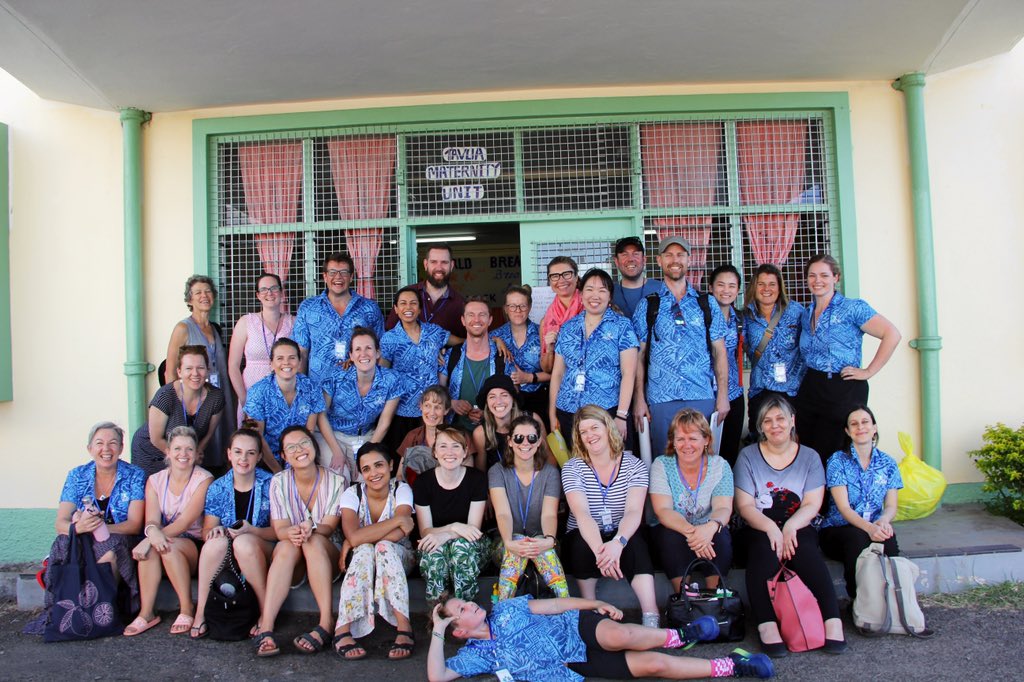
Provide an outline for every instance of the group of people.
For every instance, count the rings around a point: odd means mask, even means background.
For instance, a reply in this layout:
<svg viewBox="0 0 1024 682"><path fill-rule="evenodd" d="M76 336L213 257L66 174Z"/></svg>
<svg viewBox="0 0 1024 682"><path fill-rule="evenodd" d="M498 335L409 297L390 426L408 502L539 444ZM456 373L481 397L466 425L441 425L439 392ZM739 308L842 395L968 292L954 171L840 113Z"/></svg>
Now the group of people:
<svg viewBox="0 0 1024 682"><path fill-rule="evenodd" d="M206 637L205 605L214 573L230 550L259 601L260 617L250 630L260 657L281 653L275 623L290 588L307 581L319 608L319 624L292 642L298 651L311 654L330 646L347 661L368 655L358 640L373 630L378 616L397 629L389 658L405 658L414 653L407 576L417 566L435 622L427 668L431 680L505 670L524 680L555 664L567 679L580 679L573 662L608 660L603 673L676 677L771 674L770 658L787 655L765 585L784 561L803 578L821 606L829 653L846 650L839 608L822 553L843 561L851 597L855 558L869 542L885 542L890 554L898 552L891 524L901 481L893 459L876 449L877 425L867 403L867 380L887 363L901 335L866 303L838 293L839 265L824 253L811 258L805 270L813 301L808 310L788 299L778 267L758 266L741 310L734 306L743 281L733 266L716 267L702 296L686 281L690 245L682 236L662 239L657 258L664 280L647 280L643 242L628 236L614 246L619 281L600 268L581 275L573 259L559 255L547 267L554 299L539 325L531 320L532 290L514 285L504 293L505 324L492 331L491 309L483 298L461 296L449 283L453 262L449 246L431 246L423 263L427 279L397 291L386 325L379 305L353 291L354 263L346 253L329 254L323 265L325 290L288 315L281 278L264 272L255 283L261 309L238 320L226 353L210 316L217 294L211 279L193 275L185 285L190 316L174 328L164 379L132 444L132 465L119 459L125 434L111 422L95 425L87 442L92 461L70 472L62 494L50 564L67 561L69 532L92 533L105 524L110 538L94 544L97 560L110 563L136 616L124 633L135 636L161 622L153 607L159 582L166 574L181 604L170 632ZM718 636L707 623L681 631L660 629L653 570L659 563L678 592L699 578L710 588L745 558L748 596L764 654L739 653L709 662L654 654L651 648L675 648ZM627 579L641 605L642 625L621 625L619 609L595 600L597 581ZM495 613L489 618L474 604L481 572L493 558L498 567ZM554 598L532 601L515 595L530 563ZM572 457L560 467L545 443L550 430L570 440ZM472 643L446 663L442 643L448 625ZM515 655L525 637L550 640L546 656ZM871 363L861 369L861 337L866 332L882 341ZM650 463L634 455L647 437L656 456ZM711 437L712 412L724 426L720 444ZM744 357L751 367L747 401L742 384ZM741 448L746 408L752 443ZM334 609L331 582L341 579L341 597ZM199 600L193 604L189 581L198 574ZM687 575L695 558L714 564ZM583 599L569 598L570 574Z"/></svg>

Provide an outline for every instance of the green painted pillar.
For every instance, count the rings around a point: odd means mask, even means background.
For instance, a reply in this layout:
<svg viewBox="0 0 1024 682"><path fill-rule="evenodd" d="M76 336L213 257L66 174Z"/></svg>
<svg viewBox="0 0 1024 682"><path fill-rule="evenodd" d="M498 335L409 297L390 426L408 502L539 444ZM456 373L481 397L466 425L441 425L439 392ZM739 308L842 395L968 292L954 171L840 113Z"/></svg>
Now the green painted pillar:
<svg viewBox="0 0 1024 682"><path fill-rule="evenodd" d="M902 75L892 86L904 94L911 175L911 184L917 284L919 336L910 341L910 346L919 352L922 411L922 458L931 466L941 469L942 460L941 435L941 401L939 353L943 343L938 330L935 265L930 199L930 189L924 104L925 77L923 73L916 72Z"/></svg>
<svg viewBox="0 0 1024 682"><path fill-rule="evenodd" d="M145 358L143 258L142 239L142 151L141 146L142 126L152 118L149 113L138 109L127 108L120 111L120 118L122 125L123 147L124 253L126 329L126 360L124 370L127 380L128 413L129 417L128 434L133 433L146 419L146 375L155 369Z"/></svg>

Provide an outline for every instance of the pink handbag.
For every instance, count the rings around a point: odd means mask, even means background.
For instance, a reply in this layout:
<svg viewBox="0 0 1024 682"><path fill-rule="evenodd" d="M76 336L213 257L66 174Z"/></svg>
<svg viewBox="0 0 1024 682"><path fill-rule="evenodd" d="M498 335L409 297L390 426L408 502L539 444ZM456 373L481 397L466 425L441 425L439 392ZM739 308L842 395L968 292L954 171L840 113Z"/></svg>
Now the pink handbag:
<svg viewBox="0 0 1024 682"><path fill-rule="evenodd" d="M801 652L821 648L825 643L825 633L822 615L816 599L798 575L783 564L773 578L767 581L768 593L778 621L782 638L789 650L793 652Z"/></svg>

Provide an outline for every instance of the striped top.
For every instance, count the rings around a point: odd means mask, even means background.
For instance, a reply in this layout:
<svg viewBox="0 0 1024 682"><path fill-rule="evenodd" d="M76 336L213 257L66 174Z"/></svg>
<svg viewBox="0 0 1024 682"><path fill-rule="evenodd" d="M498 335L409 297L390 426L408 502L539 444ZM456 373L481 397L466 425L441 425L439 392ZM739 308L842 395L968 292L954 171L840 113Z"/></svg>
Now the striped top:
<svg viewBox="0 0 1024 682"><path fill-rule="evenodd" d="M630 489L637 488L647 489L649 476L647 465L641 460L629 454L623 454L618 471L605 496L595 471L585 462L577 457L570 458L562 469L561 476L563 489L566 495L573 492L582 492L586 495L591 518L601 527L603 510L607 507L611 514L611 526L617 527L625 513L627 496ZM574 512L570 511L567 526L567 532L576 529L578 525Z"/></svg>
<svg viewBox="0 0 1024 682"><path fill-rule="evenodd" d="M294 471L289 468L274 475L270 485L270 514L272 520L287 520L293 525L301 523L307 518L305 502L296 489ZM325 516L338 516L340 512L339 505L340 497L345 487L343 478L323 467L319 467L320 480L316 490L315 498L310 513L314 522L319 525Z"/></svg>

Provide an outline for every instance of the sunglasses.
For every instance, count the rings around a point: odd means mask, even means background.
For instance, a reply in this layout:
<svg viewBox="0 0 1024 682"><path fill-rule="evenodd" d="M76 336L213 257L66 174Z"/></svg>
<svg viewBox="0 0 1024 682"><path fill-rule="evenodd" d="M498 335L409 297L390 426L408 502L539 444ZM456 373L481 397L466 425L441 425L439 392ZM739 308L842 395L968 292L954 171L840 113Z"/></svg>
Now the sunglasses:
<svg viewBox="0 0 1024 682"><path fill-rule="evenodd" d="M525 441L532 445L537 443L540 438L538 434L534 433L528 435L518 434L513 435L512 438L513 442L517 444L521 444Z"/></svg>

